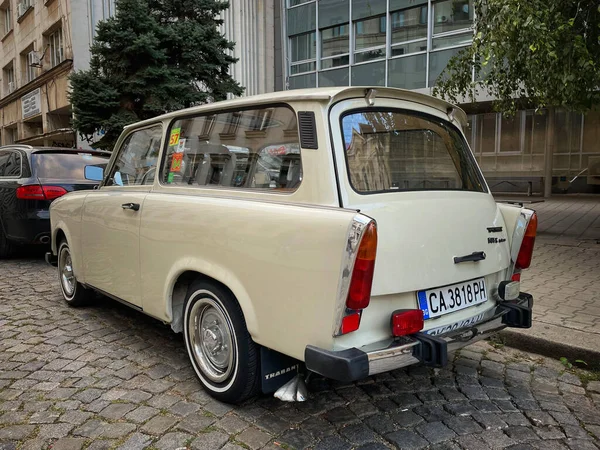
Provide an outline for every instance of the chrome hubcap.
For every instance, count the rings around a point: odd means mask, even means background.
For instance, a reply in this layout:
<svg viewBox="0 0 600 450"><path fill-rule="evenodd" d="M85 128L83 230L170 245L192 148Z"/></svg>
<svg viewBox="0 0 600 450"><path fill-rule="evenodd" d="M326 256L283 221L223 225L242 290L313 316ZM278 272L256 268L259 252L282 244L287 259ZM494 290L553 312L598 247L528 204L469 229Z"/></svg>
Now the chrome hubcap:
<svg viewBox="0 0 600 450"><path fill-rule="evenodd" d="M222 307L210 298L202 298L193 305L189 318L190 342L194 358L205 375L213 382L224 382L232 371L235 351L232 344L232 326Z"/></svg>
<svg viewBox="0 0 600 450"><path fill-rule="evenodd" d="M68 248L63 248L61 251L59 261L59 268L61 283L66 295L70 296L74 293L76 280L73 272L72 263L71 257Z"/></svg>

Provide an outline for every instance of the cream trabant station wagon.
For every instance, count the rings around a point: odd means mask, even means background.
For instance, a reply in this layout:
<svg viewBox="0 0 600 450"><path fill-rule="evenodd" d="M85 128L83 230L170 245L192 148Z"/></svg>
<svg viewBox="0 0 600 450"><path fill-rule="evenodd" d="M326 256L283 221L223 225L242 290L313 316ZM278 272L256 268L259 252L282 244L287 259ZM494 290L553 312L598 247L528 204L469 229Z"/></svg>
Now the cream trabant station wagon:
<svg viewBox="0 0 600 450"><path fill-rule="evenodd" d="M236 403L258 392L272 392L304 374L316 373L336 380L352 381L417 363L438 367L446 364L448 352L479 340L505 327L531 327L532 297L519 289L520 271L530 266L537 222L534 211L494 200L461 130L467 119L463 111L436 98L398 89L353 87L288 91L209 104L171 113L125 127L106 168L88 166L90 178L103 171L98 190L73 192L56 200L51 206L52 248L46 259L57 265L62 293L68 305L81 305L93 289L164 322L183 335L193 368L203 386L216 398Z"/></svg>

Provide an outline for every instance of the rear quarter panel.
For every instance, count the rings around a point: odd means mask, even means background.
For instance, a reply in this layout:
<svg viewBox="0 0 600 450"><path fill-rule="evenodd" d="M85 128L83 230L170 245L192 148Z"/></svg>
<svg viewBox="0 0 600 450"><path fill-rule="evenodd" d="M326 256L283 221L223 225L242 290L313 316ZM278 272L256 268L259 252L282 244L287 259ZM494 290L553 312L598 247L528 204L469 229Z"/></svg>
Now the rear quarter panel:
<svg viewBox="0 0 600 450"><path fill-rule="evenodd" d="M243 311L249 332L257 343L302 360L307 343L329 349L333 346L332 328L343 254L350 224L356 212L342 209L203 196L150 193L144 203L142 221L140 248L142 283L145 312L167 322L171 321L171 293L178 276L188 270L200 272L226 285L236 297Z"/></svg>
<svg viewBox="0 0 600 450"><path fill-rule="evenodd" d="M82 213L85 200L89 192L85 191L76 191L68 194L53 201L50 207L51 233L52 239L52 252L56 255L58 248L57 236L61 230L64 234L71 250L71 254L74 272L78 280L85 283L85 274L83 270L83 266L81 240L81 225Z"/></svg>

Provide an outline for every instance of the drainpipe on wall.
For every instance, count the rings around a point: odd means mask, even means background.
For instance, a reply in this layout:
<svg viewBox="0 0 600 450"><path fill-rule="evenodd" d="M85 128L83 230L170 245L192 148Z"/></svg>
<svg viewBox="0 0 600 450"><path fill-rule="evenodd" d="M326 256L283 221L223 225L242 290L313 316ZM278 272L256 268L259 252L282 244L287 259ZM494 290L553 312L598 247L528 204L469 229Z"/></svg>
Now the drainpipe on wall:
<svg viewBox="0 0 600 450"><path fill-rule="evenodd" d="M548 198L551 197L552 185L552 177L553 157L555 142L555 107L549 107L548 110L546 137L545 159L544 174L544 198Z"/></svg>

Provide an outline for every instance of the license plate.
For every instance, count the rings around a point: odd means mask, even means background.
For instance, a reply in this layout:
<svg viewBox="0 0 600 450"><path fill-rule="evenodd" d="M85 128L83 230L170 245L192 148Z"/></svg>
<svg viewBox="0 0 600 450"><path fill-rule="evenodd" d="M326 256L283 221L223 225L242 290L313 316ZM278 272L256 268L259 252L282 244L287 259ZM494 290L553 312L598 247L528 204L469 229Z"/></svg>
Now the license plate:
<svg viewBox="0 0 600 450"><path fill-rule="evenodd" d="M474 305L483 303L487 301L487 292L485 284L485 280L483 277L477 279L432 289L420 291L418 293L419 307L424 311L424 319L428 319L438 317L448 313L464 309Z"/></svg>

